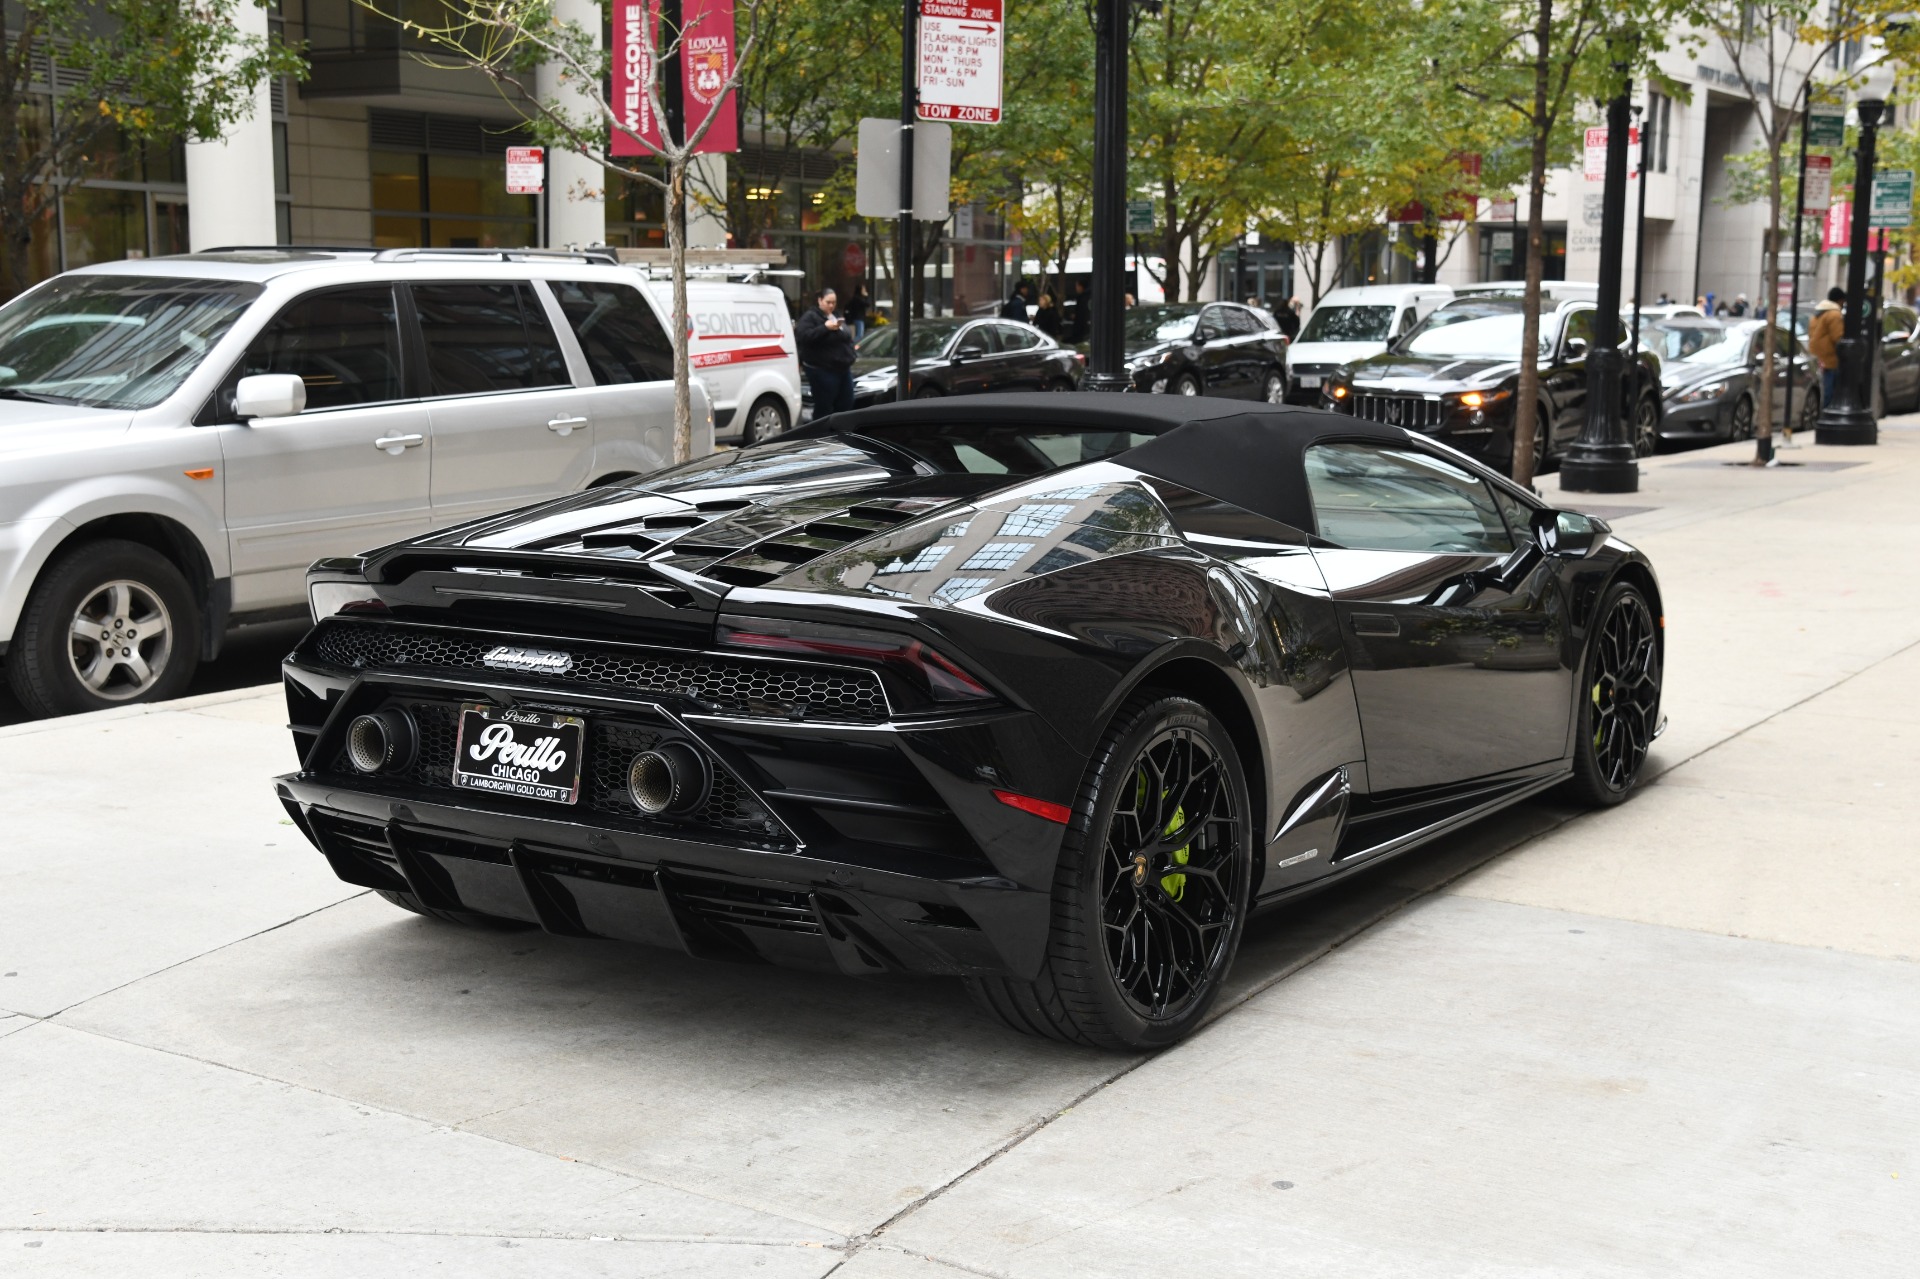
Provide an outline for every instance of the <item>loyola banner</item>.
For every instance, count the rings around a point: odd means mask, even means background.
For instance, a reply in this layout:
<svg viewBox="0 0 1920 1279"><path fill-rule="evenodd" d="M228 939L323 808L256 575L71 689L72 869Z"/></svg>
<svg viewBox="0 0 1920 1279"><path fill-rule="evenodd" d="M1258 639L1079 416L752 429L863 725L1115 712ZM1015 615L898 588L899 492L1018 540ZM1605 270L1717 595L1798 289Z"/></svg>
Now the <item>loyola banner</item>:
<svg viewBox="0 0 1920 1279"><path fill-rule="evenodd" d="M734 152L738 149L737 119L731 95L721 96L733 69L735 29L733 0L683 0L684 35L680 47L684 110L689 134L717 109L719 113L696 150L702 153ZM654 155L661 134L648 89L654 78L655 51L662 33L660 0L616 0L613 10L613 68L611 101L621 123L613 132L609 154L618 157Z"/></svg>

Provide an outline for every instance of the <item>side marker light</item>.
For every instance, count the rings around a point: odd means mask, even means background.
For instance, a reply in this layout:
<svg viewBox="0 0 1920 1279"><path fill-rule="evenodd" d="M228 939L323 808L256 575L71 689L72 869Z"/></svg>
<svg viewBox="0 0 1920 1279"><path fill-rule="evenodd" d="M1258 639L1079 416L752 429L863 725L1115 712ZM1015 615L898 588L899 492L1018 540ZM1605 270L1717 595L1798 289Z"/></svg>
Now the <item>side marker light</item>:
<svg viewBox="0 0 1920 1279"><path fill-rule="evenodd" d="M1059 824L1068 824L1073 814L1070 807L1007 791L995 789L992 794L999 802Z"/></svg>
<svg viewBox="0 0 1920 1279"><path fill-rule="evenodd" d="M186 469L183 473L186 477L197 481L211 479L215 474L215 469L210 467Z"/></svg>

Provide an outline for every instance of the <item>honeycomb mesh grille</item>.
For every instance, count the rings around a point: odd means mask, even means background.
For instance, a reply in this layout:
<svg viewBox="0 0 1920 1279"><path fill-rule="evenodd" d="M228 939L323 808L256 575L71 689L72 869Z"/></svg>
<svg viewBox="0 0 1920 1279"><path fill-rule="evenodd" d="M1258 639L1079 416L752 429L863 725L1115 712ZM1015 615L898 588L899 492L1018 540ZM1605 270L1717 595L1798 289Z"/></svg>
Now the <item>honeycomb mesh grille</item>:
<svg viewBox="0 0 1920 1279"><path fill-rule="evenodd" d="M546 683L625 689L685 696L719 711L784 718L803 717L850 722L884 722L888 717L887 703L877 676L872 672L654 650L625 650L576 643L565 648L574 662L563 676L524 676ZM311 642L311 654L330 665L353 668L470 670L486 668L482 659L496 644L491 640L423 627L337 622L321 627Z"/></svg>

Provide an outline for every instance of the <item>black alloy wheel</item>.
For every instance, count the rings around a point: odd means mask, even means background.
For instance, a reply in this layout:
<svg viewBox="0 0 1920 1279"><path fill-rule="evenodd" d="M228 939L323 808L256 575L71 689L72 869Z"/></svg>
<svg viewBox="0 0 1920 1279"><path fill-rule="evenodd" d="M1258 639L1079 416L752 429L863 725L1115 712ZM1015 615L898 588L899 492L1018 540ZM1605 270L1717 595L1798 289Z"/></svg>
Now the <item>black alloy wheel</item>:
<svg viewBox="0 0 1920 1279"><path fill-rule="evenodd" d="M1575 746L1575 770L1568 787L1578 799L1597 807L1620 803L1635 788L1659 723L1661 692L1661 647L1658 624L1642 592L1629 582L1612 585L1601 604L1579 693L1578 734Z"/></svg>
<svg viewBox="0 0 1920 1279"><path fill-rule="evenodd" d="M1659 442L1657 433L1660 419L1660 408L1657 400L1649 396L1642 398L1636 403L1630 425L1631 439L1636 457L1644 458L1653 455Z"/></svg>
<svg viewBox="0 0 1920 1279"><path fill-rule="evenodd" d="M1728 438L1731 442L1751 439L1754 431L1754 405L1749 397L1742 395L1735 403L1732 413Z"/></svg>
<svg viewBox="0 0 1920 1279"><path fill-rule="evenodd" d="M1217 996L1238 946L1247 914L1253 840L1249 798L1240 760L1223 725L1209 710L1188 698L1147 694L1123 707L1094 754L1056 869L1051 933L1045 966L1038 980L971 978L968 986L981 1006L1018 1031L1125 1052L1172 1045L1196 1029Z"/></svg>
<svg viewBox="0 0 1920 1279"><path fill-rule="evenodd" d="M1536 415L1534 438L1532 450L1533 458L1533 474L1537 476L1548 473L1555 460L1551 442L1552 432L1552 422L1544 405Z"/></svg>

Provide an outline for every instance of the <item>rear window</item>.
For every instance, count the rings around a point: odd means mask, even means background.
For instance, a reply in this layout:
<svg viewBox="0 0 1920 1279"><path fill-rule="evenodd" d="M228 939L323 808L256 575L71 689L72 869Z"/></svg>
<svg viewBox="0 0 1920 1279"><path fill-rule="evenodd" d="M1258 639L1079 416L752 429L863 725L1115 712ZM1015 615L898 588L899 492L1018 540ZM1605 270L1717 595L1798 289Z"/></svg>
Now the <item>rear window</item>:
<svg viewBox="0 0 1920 1279"><path fill-rule="evenodd" d="M108 275L73 275L57 278L0 309L0 397L114 409L141 409L161 402L173 393L262 291L259 285L244 282Z"/></svg>
<svg viewBox="0 0 1920 1279"><path fill-rule="evenodd" d="M568 322L579 341L598 386L672 379L672 343L651 307L637 288L617 284L564 281L549 282Z"/></svg>

